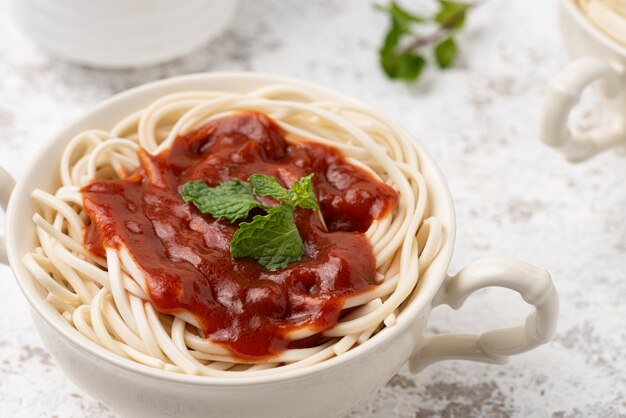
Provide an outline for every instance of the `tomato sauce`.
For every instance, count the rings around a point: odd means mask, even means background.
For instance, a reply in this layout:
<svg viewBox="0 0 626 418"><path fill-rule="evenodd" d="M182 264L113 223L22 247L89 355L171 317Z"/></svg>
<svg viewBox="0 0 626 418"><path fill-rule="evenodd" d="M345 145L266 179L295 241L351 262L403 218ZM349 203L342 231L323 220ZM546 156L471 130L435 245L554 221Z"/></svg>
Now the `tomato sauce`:
<svg viewBox="0 0 626 418"><path fill-rule="evenodd" d="M394 209L398 198L394 190L348 162L336 149L318 144L289 142L284 132L265 115L253 112L242 112L210 122L196 131L177 138L171 148L153 156L139 150L141 167L122 179L94 181L82 189L85 209L92 220L84 235L86 249L104 257L104 247L126 248L145 275L149 296L156 309L163 313L190 312L199 322L207 338L226 347L236 358L250 362L271 358L287 348L311 346L321 342L320 334L338 322L345 299L375 287L375 259L369 242L363 234L374 220ZM298 209L295 214L297 226L306 248L301 260L276 271L269 271L252 259L232 259L229 246L237 225L201 214L194 205L183 201L180 195L181 186L190 180L203 180L213 187L234 177L245 181L255 172L273 176L288 188L301 177L315 172L313 180L324 223L315 211ZM291 343L288 333L303 327L311 328L319 336ZM271 198L263 198L265 203L273 205Z"/></svg>

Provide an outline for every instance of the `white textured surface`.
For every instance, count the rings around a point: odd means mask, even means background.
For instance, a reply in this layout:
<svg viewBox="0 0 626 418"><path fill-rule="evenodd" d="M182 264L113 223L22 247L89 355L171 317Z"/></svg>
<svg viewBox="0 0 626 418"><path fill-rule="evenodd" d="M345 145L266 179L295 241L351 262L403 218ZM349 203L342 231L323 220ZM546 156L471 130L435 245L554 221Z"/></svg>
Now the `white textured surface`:
<svg viewBox="0 0 626 418"><path fill-rule="evenodd" d="M502 367L457 361L437 364L414 377L405 369L350 417L458 417L462 416L529 417L611 417L626 416L626 178L626 160L609 153L580 166L571 166L537 140L538 121L544 85L566 60L558 33L554 1L492 0L474 13L460 41L462 53L456 68L443 73L429 72L416 87L393 83L383 77L376 63L376 49L387 23L384 17L373 11L369 1L315 1L243 0L234 25L227 34L189 57L167 65L134 71L109 72L78 67L49 57L26 41L12 25L6 0L0 2L0 164L18 178L30 154L57 129L99 101L129 87L168 76L200 71L243 70L288 74L312 80L360 98L399 120L436 158L447 177L457 205L458 237L452 271L481 256L514 256L551 270L561 298L561 320L555 341ZM31 322L27 306L7 268L0 268L0 417L115 417L113 413L70 383L44 350ZM529 309L513 293L488 289L471 298L459 312L443 307L433 312L429 330L473 332L520 322ZM590 104L580 112L582 129L602 117Z"/></svg>

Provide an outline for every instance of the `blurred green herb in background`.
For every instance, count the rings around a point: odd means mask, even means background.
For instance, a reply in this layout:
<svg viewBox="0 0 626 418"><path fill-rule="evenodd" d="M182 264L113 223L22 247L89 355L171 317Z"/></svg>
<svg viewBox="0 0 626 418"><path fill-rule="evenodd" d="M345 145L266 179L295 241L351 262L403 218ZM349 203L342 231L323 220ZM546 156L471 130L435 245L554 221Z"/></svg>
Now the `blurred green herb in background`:
<svg viewBox="0 0 626 418"><path fill-rule="evenodd" d="M420 16L408 11L393 0L387 6L376 5L377 9L388 14L390 18L391 24L379 52L381 66L389 78L410 81L418 80L427 62L424 51L427 47L434 47L432 52L439 68L444 69L449 67L453 64L458 52L455 36L458 30L463 27L468 12L479 3L468 3L446 0L438 0L439 10L434 16L428 17ZM414 30L422 26L432 28L431 32L424 35L417 34Z"/></svg>

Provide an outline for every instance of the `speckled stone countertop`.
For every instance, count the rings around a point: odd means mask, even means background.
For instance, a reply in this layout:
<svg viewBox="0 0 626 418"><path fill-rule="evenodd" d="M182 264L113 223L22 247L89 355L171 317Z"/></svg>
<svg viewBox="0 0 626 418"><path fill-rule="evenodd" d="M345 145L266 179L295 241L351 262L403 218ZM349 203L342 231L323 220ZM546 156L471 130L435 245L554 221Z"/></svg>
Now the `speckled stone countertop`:
<svg viewBox="0 0 626 418"><path fill-rule="evenodd" d="M436 364L415 377L404 369L349 417L551 417L626 416L626 159L610 152L575 167L539 143L536 133L545 83L566 61L558 30L555 1L491 0L473 14L460 40L462 53L456 67L444 73L429 70L420 84L413 86L390 82L378 71L376 50L387 24L385 17L373 10L370 1L317 1L243 0L230 31L200 51L170 64L133 71L102 71L75 66L46 55L25 39L13 25L6 0L0 4L0 165L19 178L31 153L64 124L101 100L138 84L174 75L203 71L236 70L271 72L306 78L354 96L397 118L435 157L448 179L457 206L458 238L451 271L483 256L512 256L550 269L561 297L561 316L556 340L503 366L454 361ZM0 267L0 417L113 417L117 416L72 384L47 354L31 322L29 311L8 267ZM473 332L519 323L530 309L514 293L491 288L474 295L460 311L440 307L432 313L429 332ZM582 129L602 118L591 99L580 112Z"/></svg>

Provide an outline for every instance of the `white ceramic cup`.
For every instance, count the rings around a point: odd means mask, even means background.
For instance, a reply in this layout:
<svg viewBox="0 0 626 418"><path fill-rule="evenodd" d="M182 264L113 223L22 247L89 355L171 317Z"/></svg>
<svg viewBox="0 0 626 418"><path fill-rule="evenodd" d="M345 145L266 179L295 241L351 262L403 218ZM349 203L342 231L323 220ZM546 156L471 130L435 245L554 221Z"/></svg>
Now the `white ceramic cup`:
<svg viewBox="0 0 626 418"><path fill-rule="evenodd" d="M573 0L559 0L559 10L562 35L568 53L572 59L550 82L545 96L541 125L541 139L547 144L558 149L572 162L583 161L606 149L626 145L626 47L604 33L589 20ZM607 104L613 115L610 123L583 133L574 134L568 126L568 119L571 111L580 99L582 91L597 81L598 92L606 98Z"/></svg>
<svg viewBox="0 0 626 418"><path fill-rule="evenodd" d="M52 192L59 185L58 166L63 147L73 135L87 128L109 129L115 122L164 95L185 90L213 90L245 92L276 83L290 84L313 92L321 98L359 103L350 98L318 86L285 77L245 73L213 73L184 76L160 81L132 89L105 101L53 137L33 159L16 186L5 170L0 170L0 202L7 211L6 246L8 257L20 287L30 304L35 324L47 348L71 379L92 396L126 417L214 417L301 418L338 417L348 412L388 381L408 359L413 373L439 360L462 359L492 363L505 363L510 355L525 352L549 341L555 332L559 305L556 292L548 272L521 262L505 259L488 259L471 264L452 276L447 275L455 238L455 218L452 200L445 180L433 161L419 145L420 165L427 184L432 214L442 221L444 228L444 244L439 254L421 278L413 295L399 314L395 325L384 329L366 342L339 356L305 368L272 375L226 378L181 375L155 369L121 358L90 341L68 324L46 300L22 262L23 256L35 247L35 233L31 219L35 210L30 194L35 187ZM523 324L511 328L492 330L481 335L451 334L424 336L424 329L432 308L444 303L458 309L470 295L480 289L494 286L512 289L535 308Z"/></svg>
<svg viewBox="0 0 626 418"><path fill-rule="evenodd" d="M40 46L51 53L78 63L107 68L124 68L156 64L174 59L190 53L221 33L230 21L234 13L238 0L186 0L182 1L162 0L109 0L103 1L83 0L13 0L15 14L22 30Z"/></svg>

